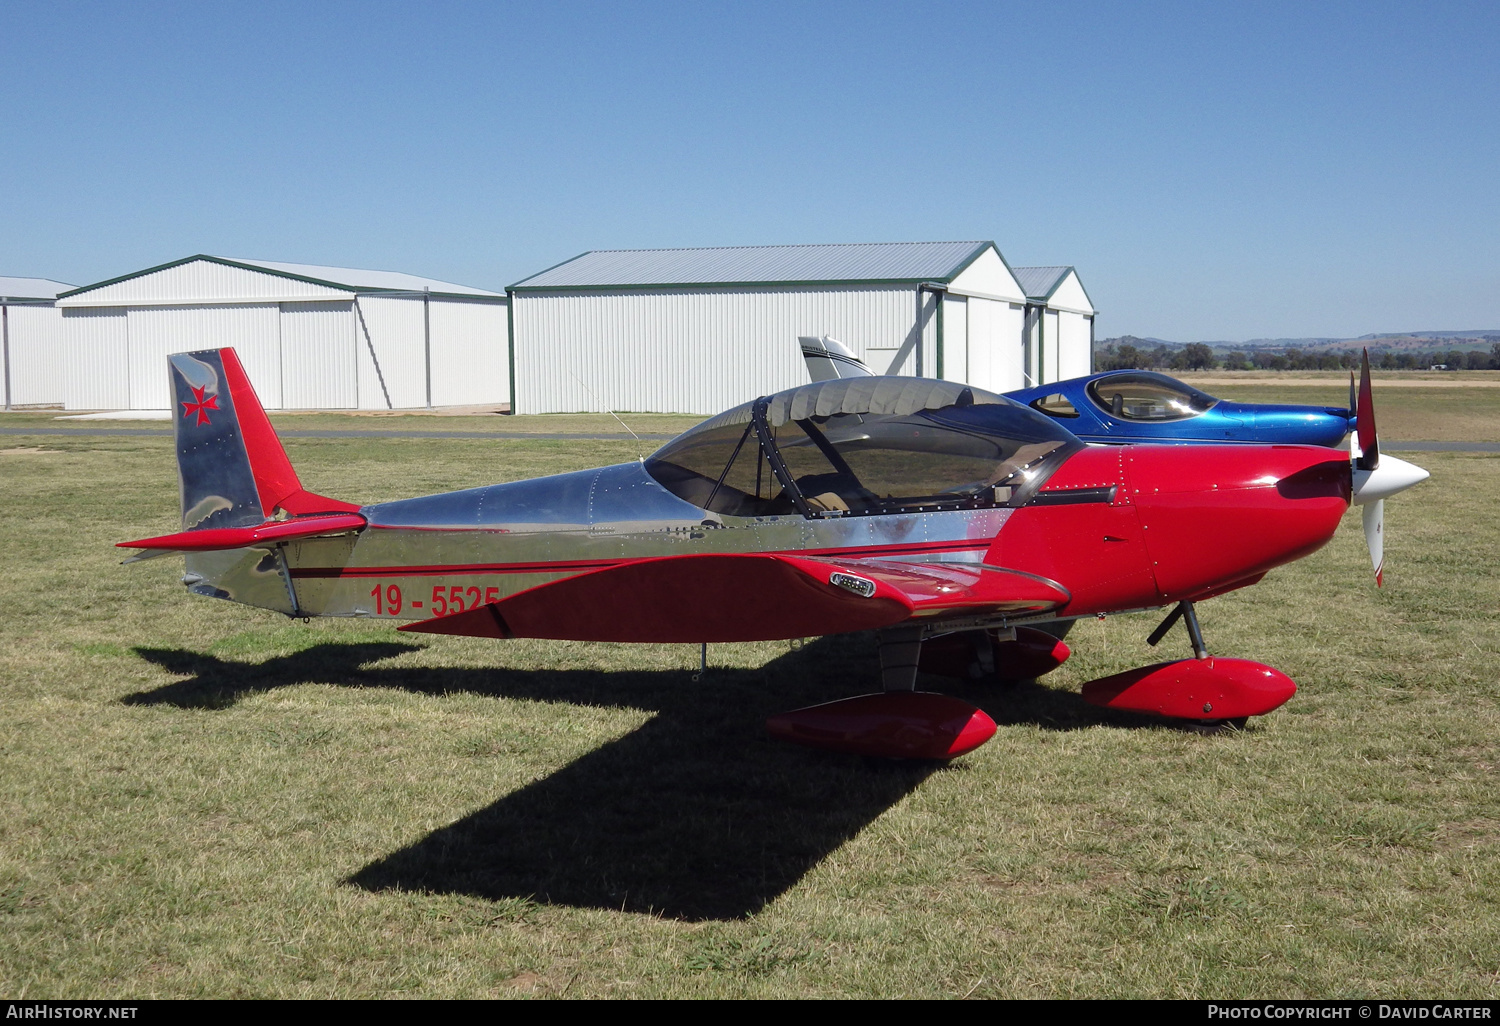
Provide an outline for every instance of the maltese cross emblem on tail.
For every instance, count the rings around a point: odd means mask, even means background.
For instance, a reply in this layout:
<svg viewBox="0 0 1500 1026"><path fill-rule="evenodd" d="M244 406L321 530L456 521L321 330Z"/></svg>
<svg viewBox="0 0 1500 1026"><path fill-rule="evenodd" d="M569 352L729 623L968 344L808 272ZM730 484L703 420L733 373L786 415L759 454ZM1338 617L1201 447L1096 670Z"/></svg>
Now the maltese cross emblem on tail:
<svg viewBox="0 0 1500 1026"><path fill-rule="evenodd" d="M211 423L206 410L218 410L217 395L208 396L205 400L205 388L199 387L192 387L194 401L181 403L184 407L184 419L197 415L196 426L200 426Z"/></svg>

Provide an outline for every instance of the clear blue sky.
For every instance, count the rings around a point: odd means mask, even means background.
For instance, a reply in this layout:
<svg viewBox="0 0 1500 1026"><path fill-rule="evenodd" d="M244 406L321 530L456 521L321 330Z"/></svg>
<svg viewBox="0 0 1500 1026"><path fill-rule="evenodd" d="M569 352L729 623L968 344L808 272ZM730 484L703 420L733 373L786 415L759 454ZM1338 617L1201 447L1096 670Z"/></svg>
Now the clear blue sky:
<svg viewBox="0 0 1500 1026"><path fill-rule="evenodd" d="M1100 337L1132 332L1182 341L1500 327L1500 4L638 3L268 3L116 4L0 2L4 131L0 138L0 273L87 283L195 253L394 269L496 289L588 249L861 241L994 239L1012 264L1074 264L1101 310Z"/></svg>

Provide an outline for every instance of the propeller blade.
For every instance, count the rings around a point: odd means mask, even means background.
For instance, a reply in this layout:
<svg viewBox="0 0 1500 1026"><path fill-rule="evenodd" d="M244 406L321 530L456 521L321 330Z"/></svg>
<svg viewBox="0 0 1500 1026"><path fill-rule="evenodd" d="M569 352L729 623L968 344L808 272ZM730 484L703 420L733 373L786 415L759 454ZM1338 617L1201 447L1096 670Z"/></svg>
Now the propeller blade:
<svg viewBox="0 0 1500 1026"><path fill-rule="evenodd" d="M1356 418L1356 425L1360 455L1358 459L1359 469L1374 470L1378 466L1380 457L1374 412L1368 354L1366 348L1363 352Z"/></svg>
<svg viewBox="0 0 1500 1026"><path fill-rule="evenodd" d="M1350 443L1352 455L1358 447L1355 438L1351 435L1357 428L1357 394L1354 374L1351 369L1349 380L1349 392L1347 410L1347 415L1349 419L1349 429L1351 433Z"/></svg>
<svg viewBox="0 0 1500 1026"><path fill-rule="evenodd" d="M1351 476L1351 504L1362 506L1363 527L1378 587L1383 586L1383 499L1412 487L1431 476L1425 469L1393 456L1381 458L1374 416L1368 350L1362 356L1360 380L1357 399L1355 432L1350 437Z"/></svg>
<svg viewBox="0 0 1500 1026"><path fill-rule="evenodd" d="M1383 585L1383 499L1378 499L1364 506L1362 513L1364 531L1378 587Z"/></svg>

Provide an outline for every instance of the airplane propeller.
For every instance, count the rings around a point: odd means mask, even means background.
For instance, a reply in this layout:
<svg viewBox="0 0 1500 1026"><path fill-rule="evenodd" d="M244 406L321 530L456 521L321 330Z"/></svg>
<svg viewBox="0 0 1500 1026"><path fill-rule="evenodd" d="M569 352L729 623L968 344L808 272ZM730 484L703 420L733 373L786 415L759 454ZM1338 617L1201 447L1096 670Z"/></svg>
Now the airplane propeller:
<svg viewBox="0 0 1500 1026"><path fill-rule="evenodd" d="M1353 376L1351 372L1351 409L1355 412L1356 428L1350 439L1350 456L1352 480L1352 504L1362 506L1363 527L1378 587L1383 584L1383 500L1419 483L1430 476L1426 470L1403 460L1380 453L1373 404L1368 353L1364 350L1356 404Z"/></svg>

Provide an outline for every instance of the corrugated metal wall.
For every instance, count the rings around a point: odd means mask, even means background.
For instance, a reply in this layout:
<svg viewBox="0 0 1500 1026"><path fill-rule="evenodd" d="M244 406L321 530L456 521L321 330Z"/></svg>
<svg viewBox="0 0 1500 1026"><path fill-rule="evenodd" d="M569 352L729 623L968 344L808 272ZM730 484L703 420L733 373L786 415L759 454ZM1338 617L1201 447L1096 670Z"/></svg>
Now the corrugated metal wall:
<svg viewBox="0 0 1500 1026"><path fill-rule="evenodd" d="M13 402L62 402L70 409L168 409L166 355L233 345L266 409L421 408L428 403L422 298L364 297L357 301L267 303L196 306L78 307L54 312L56 354L32 359L34 349L13 345ZM509 399L506 305L498 302L432 299L433 404L438 405L501 403ZM11 307L13 344L18 340L23 321L29 339L37 307L19 321ZM19 398L42 395L47 387L58 394L51 398Z"/></svg>
<svg viewBox="0 0 1500 1026"><path fill-rule="evenodd" d="M800 335L832 335L875 364L888 361L884 354L871 357L869 349L895 351L912 336L917 315L917 291L911 287L860 286L521 294L513 296L518 413L625 410L711 414L754 397L806 383L807 373L796 339ZM925 372L932 374L931 349L935 318L926 319Z"/></svg>
<svg viewBox="0 0 1500 1026"><path fill-rule="evenodd" d="M16 406L35 405L61 405L64 401L64 335L61 311L49 304L19 305L7 305L10 364L11 403Z"/></svg>
<svg viewBox="0 0 1500 1026"><path fill-rule="evenodd" d="M282 404L279 308L275 305L251 304L245 305L131 308L127 309L130 392L130 409L169 409L172 404L166 359L169 354L229 346L234 347L264 407L280 408Z"/></svg>
<svg viewBox="0 0 1500 1026"><path fill-rule="evenodd" d="M1061 379L1086 375L1091 372L1090 324L1087 316L1061 310L1057 315L1058 333L1059 374Z"/></svg>
<svg viewBox="0 0 1500 1026"><path fill-rule="evenodd" d="M968 329L967 301L964 297L944 295L942 299L944 306L942 349L943 355L943 376L946 380L975 384L970 378L969 360L970 348Z"/></svg>
<svg viewBox="0 0 1500 1026"><path fill-rule="evenodd" d="M1022 342L1024 311L1023 305L971 297L967 301L968 327L969 383L997 393L1025 387L1025 354Z"/></svg>
<svg viewBox="0 0 1500 1026"><path fill-rule="evenodd" d="M362 409L419 408L427 404L426 361L424 350L423 301L419 298L361 297L354 303L358 333L358 406Z"/></svg>
<svg viewBox="0 0 1500 1026"><path fill-rule="evenodd" d="M328 302L324 303L289 303L280 305L282 409L330 409L353 408L358 404L357 351L357 328L352 302Z"/></svg>
<svg viewBox="0 0 1500 1026"><path fill-rule="evenodd" d="M1042 373L1041 382L1049 383L1061 380L1059 357L1060 352L1058 324L1058 311L1043 310L1042 341L1041 351L1042 355Z"/></svg>
<svg viewBox="0 0 1500 1026"><path fill-rule="evenodd" d="M126 329L124 309L103 309L63 310L63 406L71 410L125 410L130 408L130 332Z"/></svg>
<svg viewBox="0 0 1500 1026"><path fill-rule="evenodd" d="M509 366L507 306L492 302L433 298L430 302L431 351L433 403L440 406L509 403Z"/></svg>

